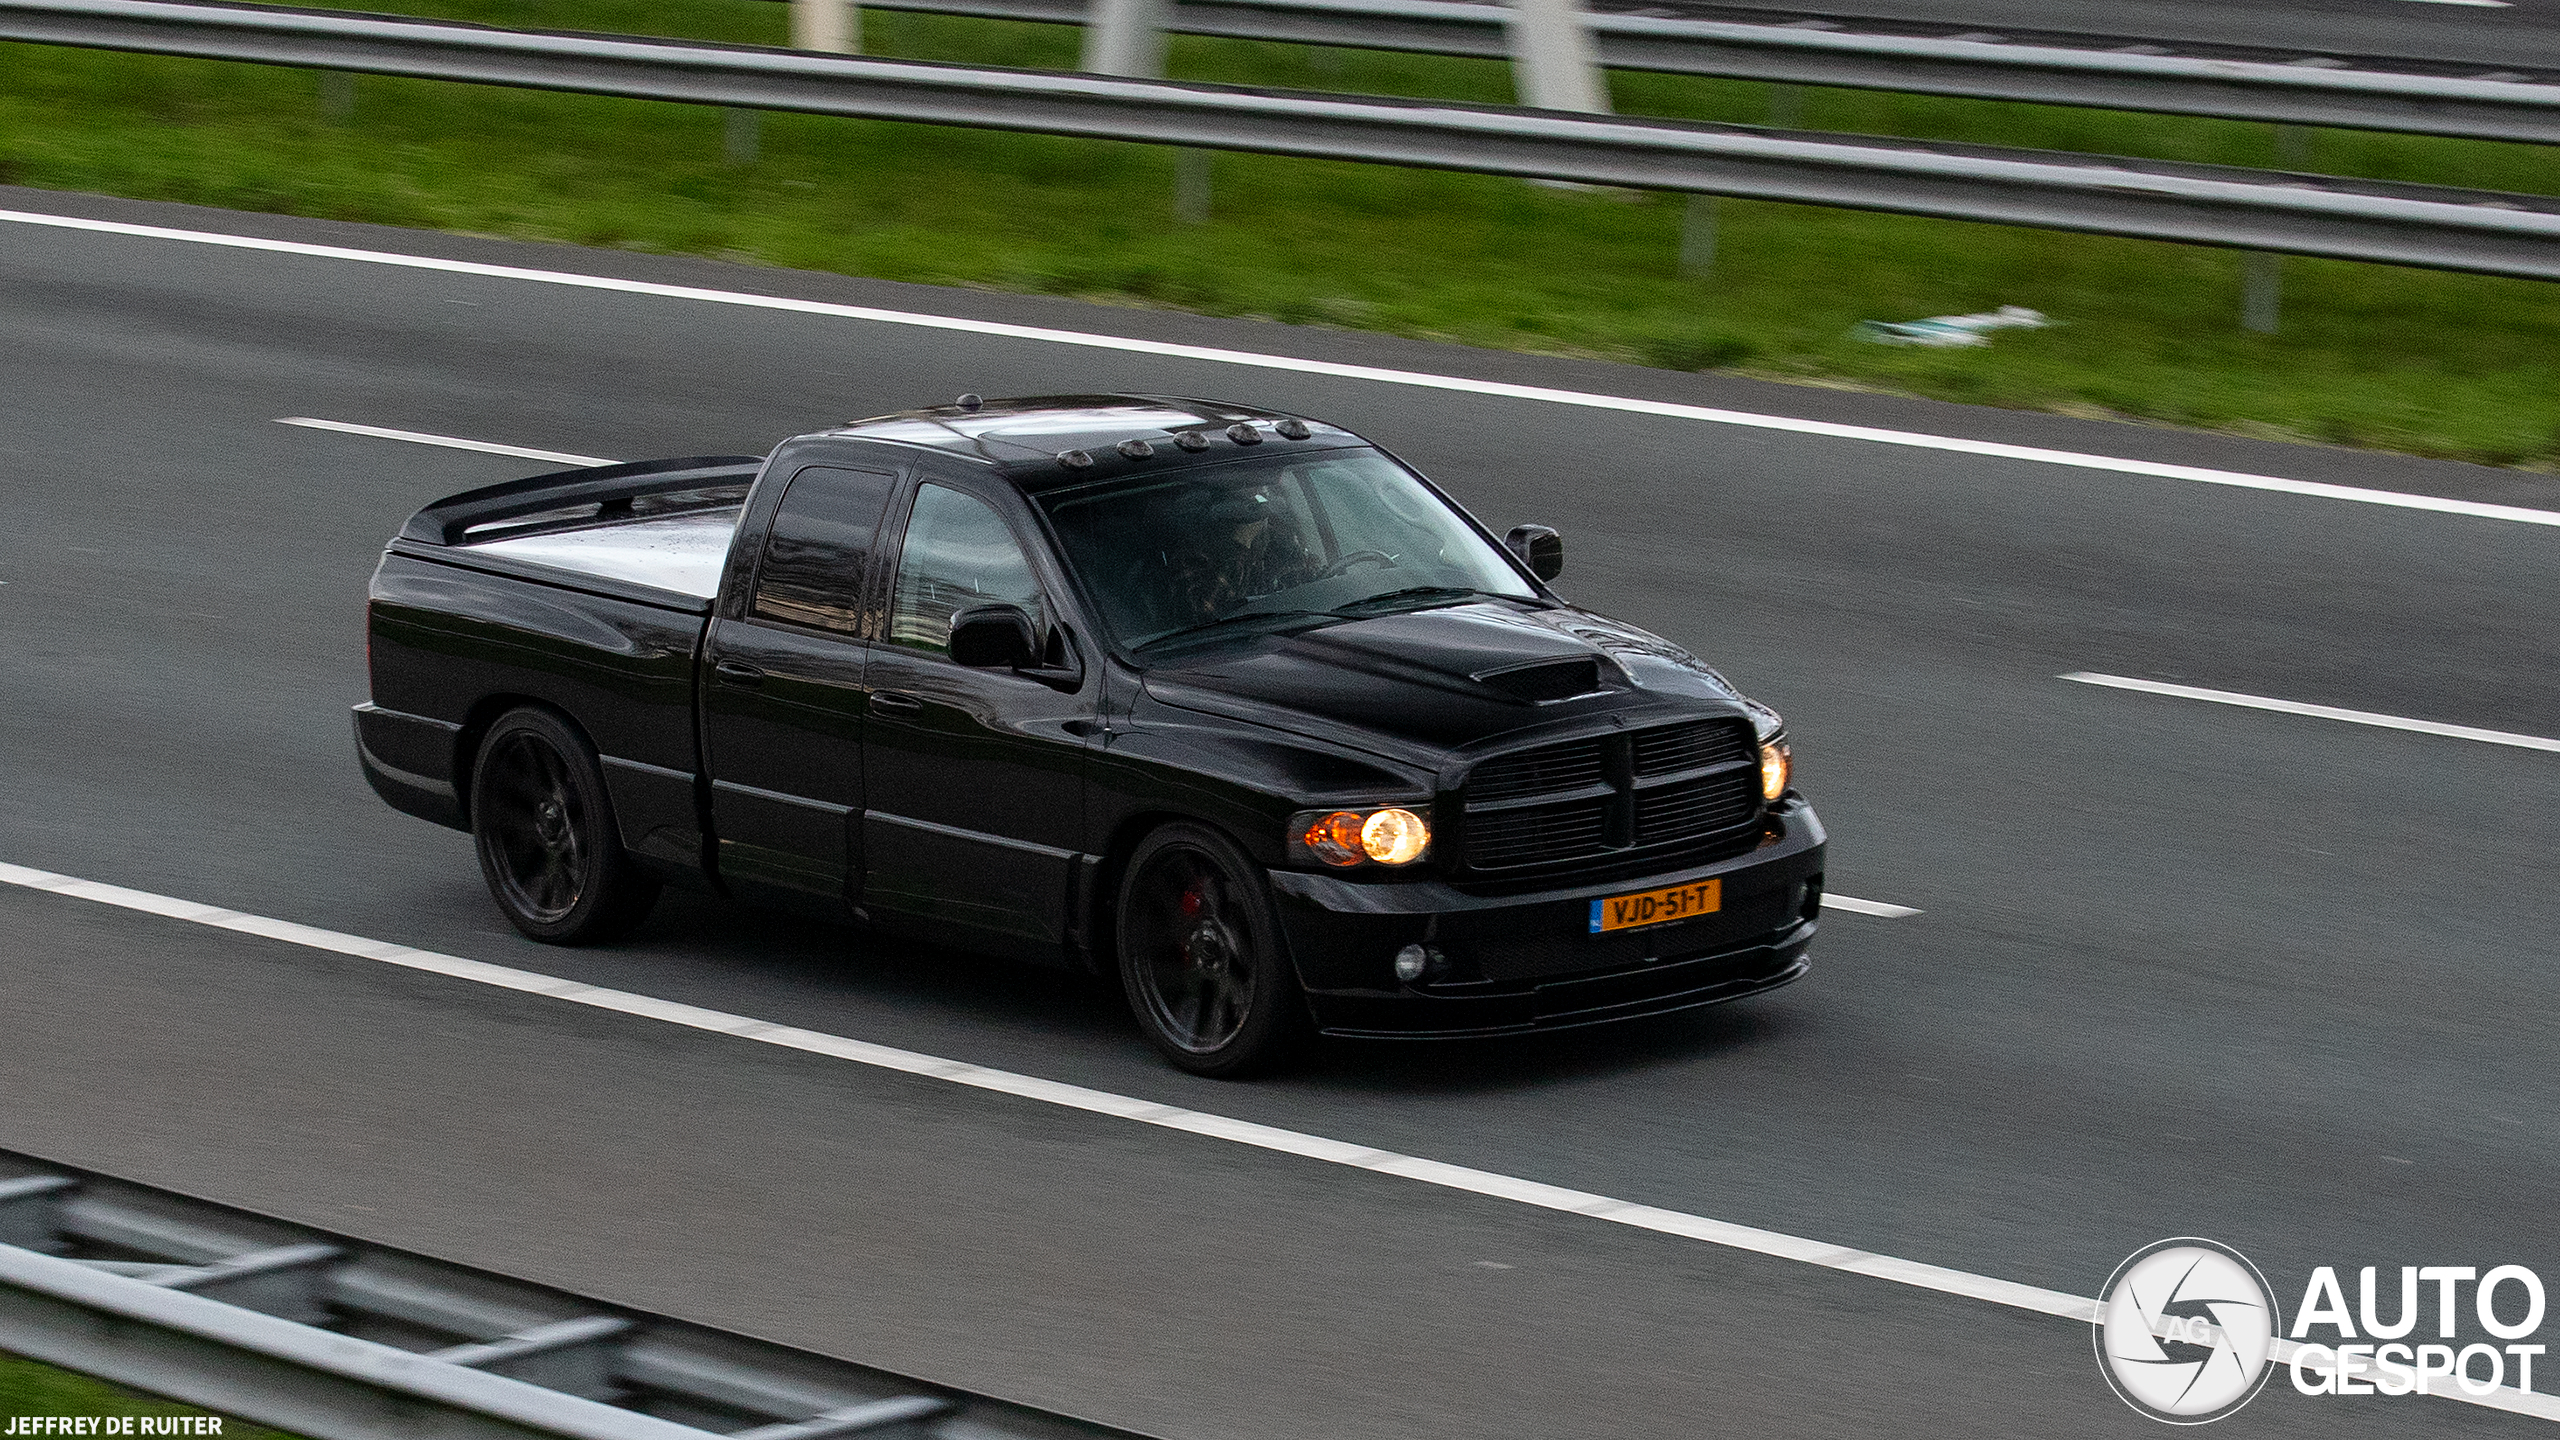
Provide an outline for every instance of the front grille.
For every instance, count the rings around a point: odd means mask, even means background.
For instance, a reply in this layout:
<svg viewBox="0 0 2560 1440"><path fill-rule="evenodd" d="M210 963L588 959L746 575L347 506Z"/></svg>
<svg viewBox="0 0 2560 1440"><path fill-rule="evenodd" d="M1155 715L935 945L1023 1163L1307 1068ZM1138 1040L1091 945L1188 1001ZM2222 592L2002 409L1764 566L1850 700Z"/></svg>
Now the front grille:
<svg viewBox="0 0 2560 1440"><path fill-rule="evenodd" d="M1469 800L1478 803L1579 788L1600 783L1603 778L1603 740L1598 738L1530 749L1478 763L1467 781Z"/></svg>
<svg viewBox="0 0 2560 1440"><path fill-rule="evenodd" d="M1597 798L1561 804L1492 812L1470 819L1466 846L1469 862L1477 868L1502 868L1545 861L1596 855L1606 852L1606 801Z"/></svg>
<svg viewBox="0 0 2560 1440"><path fill-rule="evenodd" d="M1459 810L1462 832L1459 850L1466 869L1499 872L1582 862L1622 854L1699 844L1751 824L1760 814L1760 801L1752 729L1746 720L1730 719L1686 723L1529 748L1480 761L1461 782Z"/></svg>
<svg viewBox="0 0 2560 1440"><path fill-rule="evenodd" d="M1636 775L1651 776L1736 763L1752 758L1751 733L1747 727L1732 722L1711 722L1639 732L1633 737Z"/></svg>
<svg viewBox="0 0 2560 1440"><path fill-rule="evenodd" d="M1638 792L1635 806L1634 841L1639 846L1668 843L1705 836L1748 822L1756 814L1759 803L1755 773L1719 773L1704 779Z"/></svg>

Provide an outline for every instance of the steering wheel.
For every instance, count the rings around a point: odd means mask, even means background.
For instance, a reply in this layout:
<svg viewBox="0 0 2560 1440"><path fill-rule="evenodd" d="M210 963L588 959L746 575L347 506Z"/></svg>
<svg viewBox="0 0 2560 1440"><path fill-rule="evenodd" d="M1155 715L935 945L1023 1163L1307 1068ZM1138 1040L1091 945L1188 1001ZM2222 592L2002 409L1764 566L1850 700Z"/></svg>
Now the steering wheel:
<svg viewBox="0 0 2560 1440"><path fill-rule="evenodd" d="M1349 553L1323 569L1316 579L1329 579L1342 575L1355 565L1362 563L1372 563L1384 568L1393 568L1397 557L1374 549L1364 549Z"/></svg>

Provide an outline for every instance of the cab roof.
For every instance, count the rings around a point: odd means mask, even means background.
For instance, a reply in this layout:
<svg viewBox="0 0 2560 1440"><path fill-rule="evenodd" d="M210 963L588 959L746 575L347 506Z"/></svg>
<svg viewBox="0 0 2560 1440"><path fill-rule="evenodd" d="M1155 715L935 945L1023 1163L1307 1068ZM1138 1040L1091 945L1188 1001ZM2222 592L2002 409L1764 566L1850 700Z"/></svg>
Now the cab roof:
<svg viewBox="0 0 2560 1440"><path fill-rule="evenodd" d="M1211 400L1136 394L1089 394L981 400L963 396L961 402L853 421L825 434L927 448L997 469L1027 490L1035 491L1109 478L1140 469L1154 470L1231 460L1258 453L1266 443L1284 451L1367 443L1349 430L1278 411ZM1246 427L1255 438L1248 442L1236 438Z"/></svg>

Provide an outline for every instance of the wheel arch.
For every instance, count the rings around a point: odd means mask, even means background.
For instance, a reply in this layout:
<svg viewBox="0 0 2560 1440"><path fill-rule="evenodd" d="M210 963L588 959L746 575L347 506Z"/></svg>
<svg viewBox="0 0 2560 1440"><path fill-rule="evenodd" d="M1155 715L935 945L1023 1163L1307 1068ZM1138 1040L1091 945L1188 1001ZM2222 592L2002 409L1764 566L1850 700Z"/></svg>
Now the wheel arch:
<svg viewBox="0 0 2560 1440"><path fill-rule="evenodd" d="M1121 818L1108 836L1097 861L1087 899L1083 953L1084 965L1095 974L1117 979L1119 972L1117 941L1119 894L1130 861L1145 838L1170 824L1190 824L1212 831L1233 844L1258 876L1264 870L1251 848L1228 824L1193 811L1157 807L1135 811ZM1271 940L1305 991L1304 971L1293 948L1285 925L1275 925ZM1276 915L1277 897L1265 896Z"/></svg>
<svg viewBox="0 0 2560 1440"><path fill-rule="evenodd" d="M560 705L530 695L503 693L485 696L472 703L455 738L455 794L466 826L473 824L472 805L480 749L490 729L506 715L522 708L546 712L566 725L594 754L597 749L590 731Z"/></svg>

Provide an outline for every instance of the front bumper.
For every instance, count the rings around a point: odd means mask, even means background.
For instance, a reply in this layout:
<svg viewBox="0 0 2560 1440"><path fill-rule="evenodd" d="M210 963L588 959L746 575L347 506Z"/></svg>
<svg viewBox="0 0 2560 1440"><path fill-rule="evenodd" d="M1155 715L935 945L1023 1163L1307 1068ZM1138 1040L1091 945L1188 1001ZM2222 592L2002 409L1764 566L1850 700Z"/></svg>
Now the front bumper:
<svg viewBox="0 0 2560 1440"><path fill-rule="evenodd" d="M1809 805L1793 795L1770 809L1762 838L1751 850L1683 868L1511 894L1479 894L1438 879L1363 883L1332 875L1277 870L1270 876L1281 923L1320 1029L1331 1035L1375 1037L1482 1036L1560 1029L1717 1003L1785 985L1803 974L1820 904L1826 833ZM1656 926L1593 935L1589 918L1593 900L1712 878L1722 879L1722 906L1712 915ZM1418 942L1437 952L1432 972L1411 985L1395 980L1391 962L1398 949Z"/></svg>

